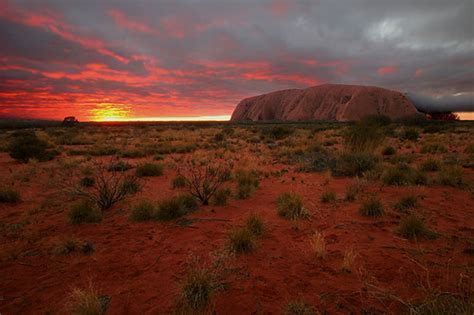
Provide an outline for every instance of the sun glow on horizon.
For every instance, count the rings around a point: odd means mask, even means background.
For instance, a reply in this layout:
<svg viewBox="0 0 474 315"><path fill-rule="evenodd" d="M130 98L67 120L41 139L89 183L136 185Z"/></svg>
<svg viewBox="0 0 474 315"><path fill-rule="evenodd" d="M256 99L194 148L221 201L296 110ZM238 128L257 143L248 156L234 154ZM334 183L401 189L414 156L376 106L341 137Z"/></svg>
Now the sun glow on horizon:
<svg viewBox="0 0 474 315"><path fill-rule="evenodd" d="M226 121L230 120L230 115L212 115L210 116L173 116L151 117L125 117L111 116L95 117L90 121L97 122L151 122L158 121L156 122L163 121Z"/></svg>

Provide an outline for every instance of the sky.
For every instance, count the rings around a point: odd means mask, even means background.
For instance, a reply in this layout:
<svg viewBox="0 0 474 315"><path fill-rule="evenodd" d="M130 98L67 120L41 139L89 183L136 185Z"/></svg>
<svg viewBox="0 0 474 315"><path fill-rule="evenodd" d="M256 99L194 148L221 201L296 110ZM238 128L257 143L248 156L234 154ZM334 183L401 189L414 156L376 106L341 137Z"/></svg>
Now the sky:
<svg viewBox="0 0 474 315"><path fill-rule="evenodd" d="M133 0L68 0L14 1L0 0L0 117L59 119L72 115L81 120L147 120L172 118L227 119L238 102L243 98L280 89L301 88L327 83L374 85L430 97L444 97L462 96L472 101L474 94L474 1L470 0L287 0Z"/></svg>

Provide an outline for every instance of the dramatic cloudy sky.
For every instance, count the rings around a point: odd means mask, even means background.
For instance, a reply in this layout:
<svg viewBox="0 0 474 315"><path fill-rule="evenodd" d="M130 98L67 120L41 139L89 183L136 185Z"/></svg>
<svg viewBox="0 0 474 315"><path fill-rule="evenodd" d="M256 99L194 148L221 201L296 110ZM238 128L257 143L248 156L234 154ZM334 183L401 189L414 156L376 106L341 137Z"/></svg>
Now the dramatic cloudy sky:
<svg viewBox="0 0 474 315"><path fill-rule="evenodd" d="M468 0L287 0L241 0L155 0L70 0L10 1L0 0L0 117L61 118L66 115L74 115L83 120L121 118L199 116L228 116L240 98L284 88L301 88L324 83L339 83L374 85L433 96L474 96L474 0Z"/></svg>

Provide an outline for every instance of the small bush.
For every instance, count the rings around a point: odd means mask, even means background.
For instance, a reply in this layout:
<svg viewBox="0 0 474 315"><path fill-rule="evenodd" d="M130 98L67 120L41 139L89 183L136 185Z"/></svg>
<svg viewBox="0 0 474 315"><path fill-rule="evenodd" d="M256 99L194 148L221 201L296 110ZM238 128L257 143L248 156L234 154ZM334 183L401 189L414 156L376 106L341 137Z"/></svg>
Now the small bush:
<svg viewBox="0 0 474 315"><path fill-rule="evenodd" d="M186 179L182 176L176 175L172 180L172 188L174 189L181 188L186 186Z"/></svg>
<svg viewBox="0 0 474 315"><path fill-rule="evenodd" d="M130 220L133 221L139 222L140 221L148 221L154 219L155 209L153 205L153 204L148 201L142 201L132 207L129 217Z"/></svg>
<svg viewBox="0 0 474 315"><path fill-rule="evenodd" d="M406 213L407 212L411 209L415 208L417 205L417 197L413 195L405 195L407 196L402 196L398 202L396 203L395 203L394 207L397 211Z"/></svg>
<svg viewBox="0 0 474 315"><path fill-rule="evenodd" d="M442 185L456 187L461 187L465 185L463 178L463 171L460 167L454 166L447 166L442 168L438 174L438 182Z"/></svg>
<svg viewBox="0 0 474 315"><path fill-rule="evenodd" d="M277 200L277 209L278 215L284 218L289 219L293 219L307 218L309 215L307 211L303 208L303 204L300 196L291 192L281 193Z"/></svg>
<svg viewBox="0 0 474 315"><path fill-rule="evenodd" d="M345 194L345 198L343 198L347 201L354 201L359 193L360 193L363 187L359 180L358 181L350 183L346 188Z"/></svg>
<svg viewBox="0 0 474 315"><path fill-rule="evenodd" d="M352 272L352 271L357 254L353 249L349 249L344 252L344 256L343 260L342 267L341 269L346 272Z"/></svg>
<svg viewBox="0 0 474 315"><path fill-rule="evenodd" d="M94 186L95 182L95 181L93 177L86 176L82 178L81 177L80 184L81 186L86 187L90 187Z"/></svg>
<svg viewBox="0 0 474 315"><path fill-rule="evenodd" d="M192 195L182 194L168 199L162 200L159 204L156 210L155 215L156 220L170 220L178 218L194 211L197 209L197 204L196 200Z"/></svg>
<svg viewBox="0 0 474 315"><path fill-rule="evenodd" d="M394 155L396 152L395 148L392 147L392 146L388 146L384 148L382 152L383 155L386 156Z"/></svg>
<svg viewBox="0 0 474 315"><path fill-rule="evenodd" d="M107 307L108 302L110 298L106 296L99 296L97 291L90 282L88 287L84 289L74 288L70 294L68 300L68 304L71 314L84 315L100 315L105 314Z"/></svg>
<svg viewBox="0 0 474 315"><path fill-rule="evenodd" d="M160 176L163 175L163 165L154 163L146 163L138 166L137 165L136 174L137 176L142 177Z"/></svg>
<svg viewBox="0 0 474 315"><path fill-rule="evenodd" d="M379 198L371 198L363 203L360 209L359 208L359 213L364 216L376 217L381 216L384 214L384 208Z"/></svg>
<svg viewBox="0 0 474 315"><path fill-rule="evenodd" d="M379 124L369 119L362 119L348 129L345 135L345 145L348 150L352 152L371 152L375 150L383 141L384 135Z"/></svg>
<svg viewBox="0 0 474 315"><path fill-rule="evenodd" d="M102 221L102 215L101 211L97 208L91 202L87 201L83 201L73 206L68 213L68 219L71 224L92 223L96 223Z"/></svg>
<svg viewBox="0 0 474 315"><path fill-rule="evenodd" d="M317 258L324 258L326 254L326 244L324 236L322 233L317 232L311 236L310 240L310 244L314 253L315 254Z"/></svg>
<svg viewBox="0 0 474 315"><path fill-rule="evenodd" d="M404 140L416 141L419 137L419 132L414 128L404 128L401 135L401 139Z"/></svg>
<svg viewBox="0 0 474 315"><path fill-rule="evenodd" d="M403 186L410 185L425 185L428 181L426 176L422 171L412 169L407 165L401 164L396 167L390 168L386 170L382 177L383 183L387 185Z"/></svg>
<svg viewBox="0 0 474 315"><path fill-rule="evenodd" d="M333 163L331 167L331 171L332 175L338 177L347 176L351 177L358 176L362 176L366 172L374 170L377 164L377 158L370 154L364 153L344 153L337 159Z"/></svg>
<svg viewBox="0 0 474 315"><path fill-rule="evenodd" d="M66 239L56 246L53 251L55 255L66 255L71 254L75 252L79 252L83 255L87 255L91 254L94 250L94 245L90 242L86 241L81 243L81 241L77 240L74 238L66 238Z"/></svg>
<svg viewBox="0 0 474 315"><path fill-rule="evenodd" d="M231 230L228 236L229 240L229 246L232 251L237 254L247 253L254 250L255 246L254 234L246 227L236 228Z"/></svg>
<svg viewBox="0 0 474 315"><path fill-rule="evenodd" d="M336 196L335 192L331 191L326 191L328 192L324 192L321 197L320 200L322 203L328 203L336 201Z"/></svg>
<svg viewBox="0 0 474 315"><path fill-rule="evenodd" d="M441 167L441 163L438 161L430 158L423 162L420 166L420 170L426 172L432 172L439 171L439 170Z"/></svg>
<svg viewBox="0 0 474 315"><path fill-rule="evenodd" d="M0 187L0 203L16 203L20 201L20 194L15 190L11 188L7 187Z"/></svg>
<svg viewBox="0 0 474 315"><path fill-rule="evenodd" d="M310 305L303 301L297 300L298 301L293 301L288 303L284 308L282 312L283 315L316 315L317 313L314 308Z"/></svg>
<svg viewBox="0 0 474 315"><path fill-rule="evenodd" d="M35 159L39 161L47 161L53 159L58 153L53 150L48 150L48 144L42 140L37 137L34 131L18 131L11 136L13 137L8 147L8 151L11 157L16 160L26 163L31 159Z"/></svg>
<svg viewBox="0 0 474 315"><path fill-rule="evenodd" d="M231 196L231 192L229 188L219 188L215 193L213 197L213 201L214 205L221 206L226 205L229 197Z"/></svg>
<svg viewBox="0 0 474 315"><path fill-rule="evenodd" d="M213 290L213 278L211 273L208 269L198 265L199 264L194 264L188 268L185 279L182 285L182 298L187 307L188 307L192 310L201 310L206 308L210 301Z"/></svg>
<svg viewBox="0 0 474 315"><path fill-rule="evenodd" d="M425 225L424 221L414 215L411 215L405 219L401 222L399 226L396 230L396 234L406 238L411 239L420 238L431 239L436 237L436 233L428 229Z"/></svg>
<svg viewBox="0 0 474 315"><path fill-rule="evenodd" d="M265 230L265 226L264 222L260 216L256 214L252 214L247 218L245 226L252 234L256 236L260 236L264 234Z"/></svg>
<svg viewBox="0 0 474 315"><path fill-rule="evenodd" d="M438 144L427 144L423 146L421 150L421 153L444 153L448 152L447 148L445 146Z"/></svg>
<svg viewBox="0 0 474 315"><path fill-rule="evenodd" d="M264 127L262 130L262 134L265 136L275 140L279 140L283 139L287 137L293 133L293 129L290 128L285 126L273 126L271 127Z"/></svg>
<svg viewBox="0 0 474 315"><path fill-rule="evenodd" d="M110 164L107 169L110 172L124 172L132 168L132 167L130 164L123 161L118 161Z"/></svg>
<svg viewBox="0 0 474 315"><path fill-rule="evenodd" d="M236 197L239 199L244 199L248 198L259 185L259 181L257 172L252 170L238 170L235 175L237 183L237 188Z"/></svg>

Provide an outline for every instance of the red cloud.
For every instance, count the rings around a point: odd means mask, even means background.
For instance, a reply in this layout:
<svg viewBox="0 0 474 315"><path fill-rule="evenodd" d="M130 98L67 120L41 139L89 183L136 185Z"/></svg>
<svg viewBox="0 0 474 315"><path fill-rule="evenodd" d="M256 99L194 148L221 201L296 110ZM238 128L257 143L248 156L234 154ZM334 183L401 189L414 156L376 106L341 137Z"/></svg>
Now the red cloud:
<svg viewBox="0 0 474 315"><path fill-rule="evenodd" d="M377 73L381 76L387 75L388 74L392 74L398 71L398 68L394 66L387 66L385 67L380 67L377 69Z"/></svg>
<svg viewBox="0 0 474 315"><path fill-rule="evenodd" d="M155 35L159 35L159 32L151 27L143 23L126 16L123 12L120 11L115 9L112 9L107 12L109 16L113 17L116 24L124 28L126 28L135 31L151 34Z"/></svg>

